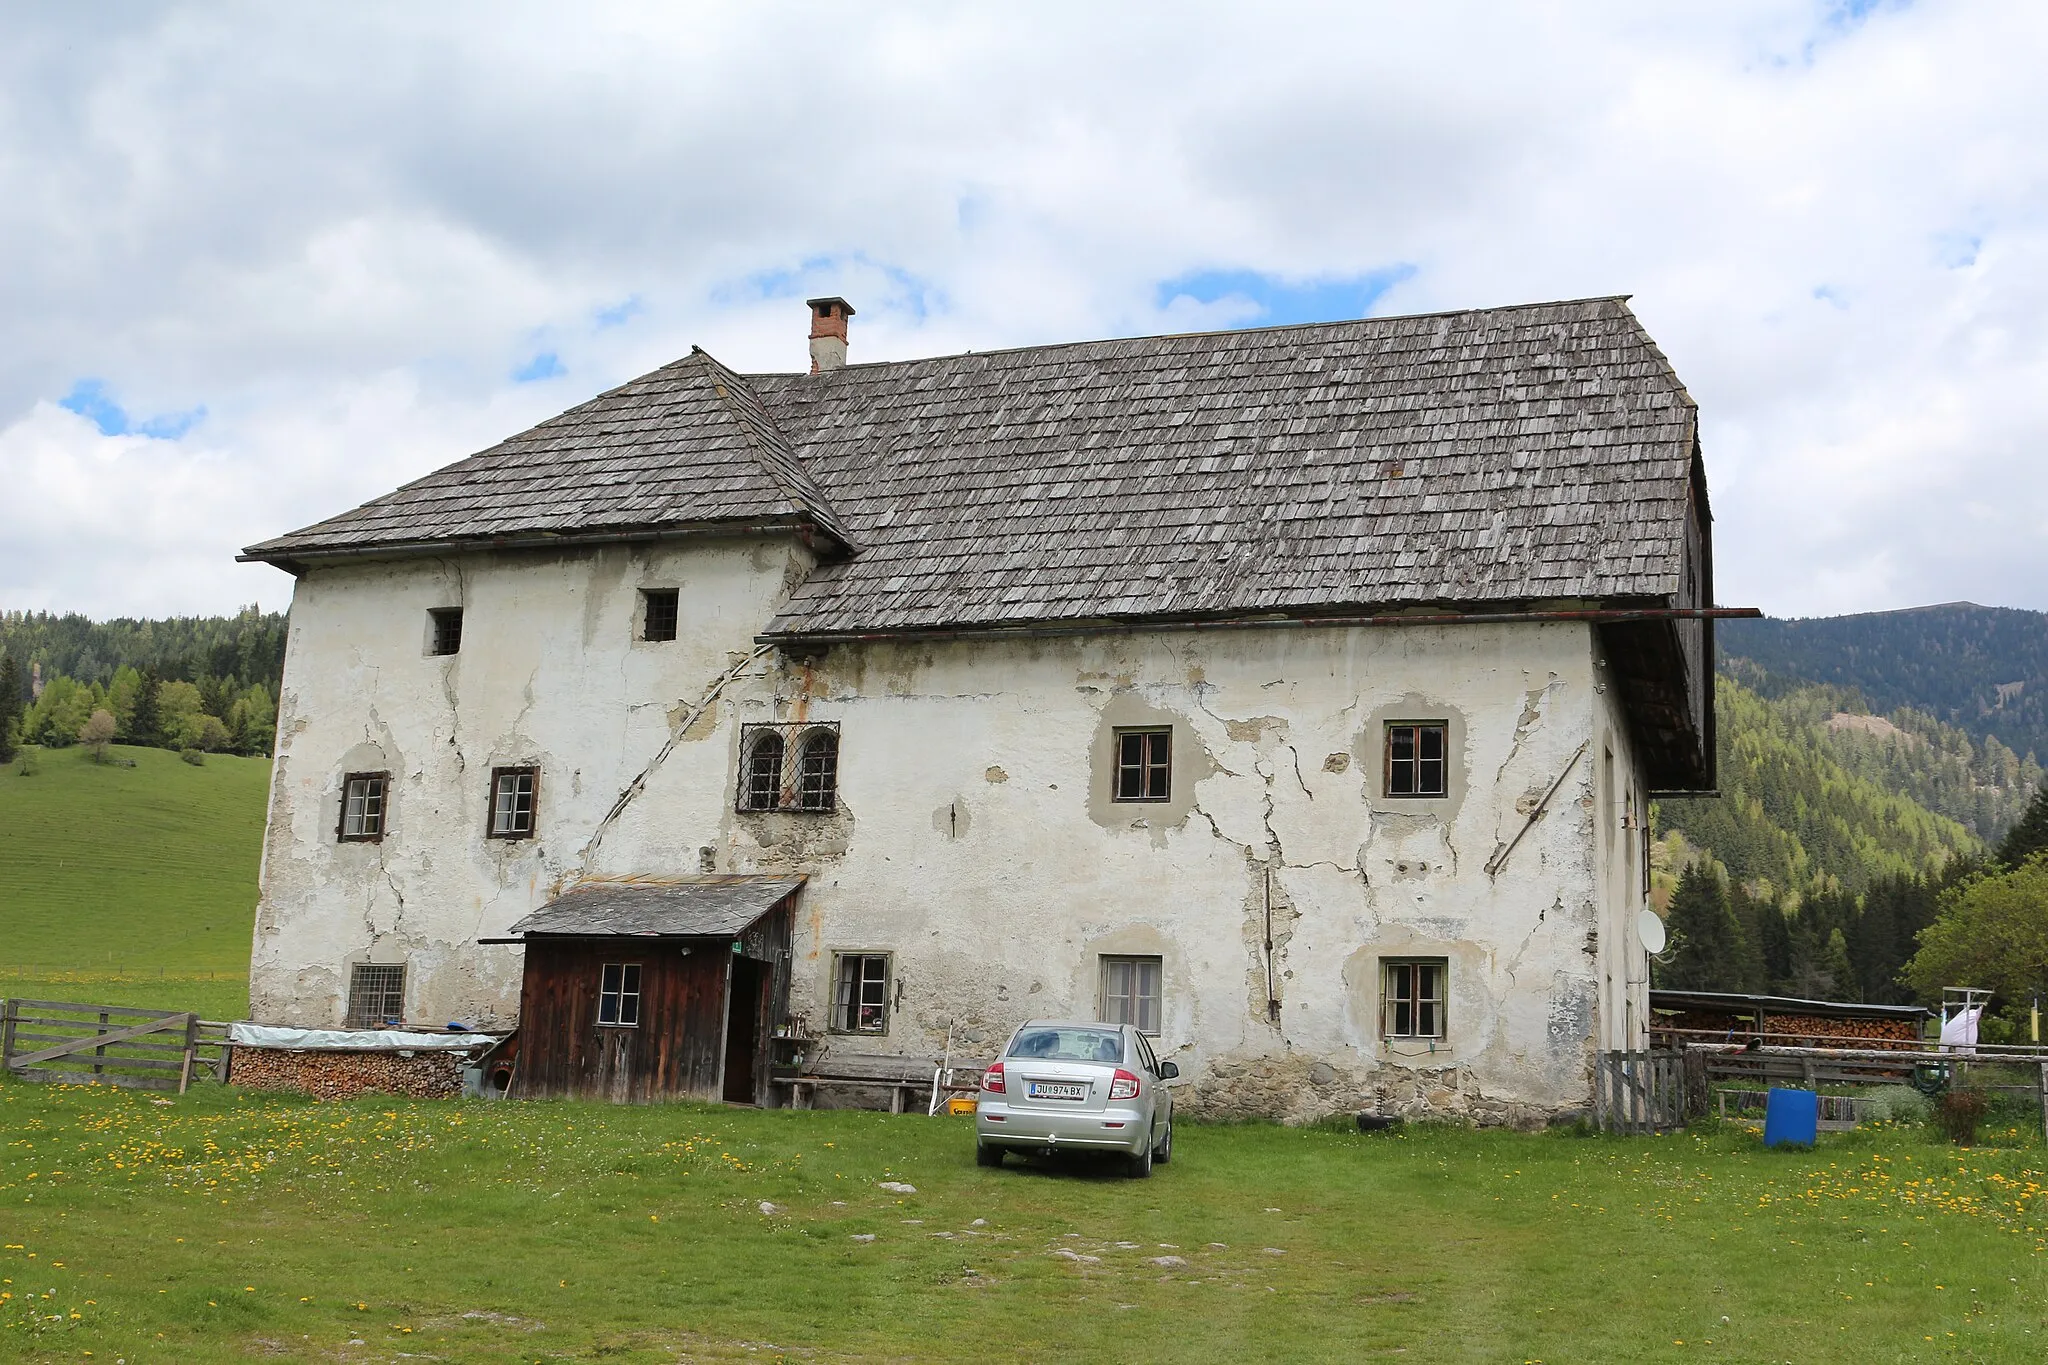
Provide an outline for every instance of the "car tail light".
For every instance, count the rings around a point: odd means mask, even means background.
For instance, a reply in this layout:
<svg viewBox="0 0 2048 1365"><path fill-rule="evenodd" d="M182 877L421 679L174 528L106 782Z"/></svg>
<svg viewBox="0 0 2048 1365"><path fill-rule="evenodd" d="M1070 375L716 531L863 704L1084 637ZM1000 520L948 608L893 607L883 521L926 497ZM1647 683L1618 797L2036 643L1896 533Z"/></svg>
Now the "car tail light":
<svg viewBox="0 0 2048 1365"><path fill-rule="evenodd" d="M981 1081L981 1087L984 1091L1000 1094L1006 1093L1006 1086L1003 1065L1000 1061L985 1069Z"/></svg>
<svg viewBox="0 0 2048 1365"><path fill-rule="evenodd" d="M1139 1094L1140 1082L1136 1075L1123 1069L1114 1071L1109 1092L1109 1100L1125 1100L1134 1098Z"/></svg>

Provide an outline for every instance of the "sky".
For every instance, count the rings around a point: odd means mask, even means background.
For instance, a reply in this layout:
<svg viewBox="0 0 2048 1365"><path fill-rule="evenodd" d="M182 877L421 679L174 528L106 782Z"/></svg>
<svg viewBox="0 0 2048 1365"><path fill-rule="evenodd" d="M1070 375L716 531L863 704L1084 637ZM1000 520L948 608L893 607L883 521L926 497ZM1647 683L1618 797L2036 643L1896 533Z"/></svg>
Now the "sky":
<svg viewBox="0 0 2048 1365"><path fill-rule="evenodd" d="M291 578L232 558L241 546L344 510L700 346L743 371L805 366L806 296L836 292L854 301L853 359L879 360L1058 341L1625 294L1698 402L1715 516L1717 597L1782 615L1821 615L1962 600L2048 610L2048 4L1875 0L1374 4L456 4L37 6L0 2L0 608L143 616L286 606Z"/></svg>

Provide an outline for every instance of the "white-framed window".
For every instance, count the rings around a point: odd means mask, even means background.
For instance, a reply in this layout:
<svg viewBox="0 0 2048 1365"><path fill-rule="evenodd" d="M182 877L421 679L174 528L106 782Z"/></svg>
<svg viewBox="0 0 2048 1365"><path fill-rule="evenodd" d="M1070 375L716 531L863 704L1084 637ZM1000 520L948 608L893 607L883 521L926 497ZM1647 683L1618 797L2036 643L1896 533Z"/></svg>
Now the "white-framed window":
<svg viewBox="0 0 2048 1365"><path fill-rule="evenodd" d="M1105 956L1100 957L1100 994L1099 1017L1105 1023L1130 1024L1147 1033L1159 1033L1161 1015L1162 959L1156 956Z"/></svg>
<svg viewBox="0 0 2048 1365"><path fill-rule="evenodd" d="M625 1027L636 1027L640 1019L641 963L608 963L602 965L597 1020L598 1025Z"/></svg>
<svg viewBox="0 0 2048 1365"><path fill-rule="evenodd" d="M353 964L344 1027L354 1029L378 1029L399 1024L403 1022L405 967L401 964L359 964Z"/></svg>
<svg viewBox="0 0 2048 1365"><path fill-rule="evenodd" d="M1448 959L1439 958L1383 959L1383 1035L1390 1039L1440 1039L1446 1036L1445 990L1448 972Z"/></svg>
<svg viewBox="0 0 2048 1365"><path fill-rule="evenodd" d="M488 834L492 838L523 839L534 834L537 803L538 770L531 767L494 769L492 776L491 813Z"/></svg>
<svg viewBox="0 0 2048 1365"><path fill-rule="evenodd" d="M384 831L389 775L381 773L349 773L344 779L338 839L342 841L376 842L381 840Z"/></svg>
<svg viewBox="0 0 2048 1365"><path fill-rule="evenodd" d="M857 1034L885 1034L888 1028L891 986L891 955L885 952L847 952L835 956L835 989L830 1028L835 1032Z"/></svg>

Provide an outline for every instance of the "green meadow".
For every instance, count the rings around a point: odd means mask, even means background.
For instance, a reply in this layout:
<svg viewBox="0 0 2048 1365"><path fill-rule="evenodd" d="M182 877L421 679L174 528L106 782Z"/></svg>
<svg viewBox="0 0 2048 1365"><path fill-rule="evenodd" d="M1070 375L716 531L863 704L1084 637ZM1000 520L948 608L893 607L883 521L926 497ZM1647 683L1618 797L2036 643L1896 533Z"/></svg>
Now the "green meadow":
<svg viewBox="0 0 2048 1365"><path fill-rule="evenodd" d="M94 1002L196 1009L211 1018L241 1018L246 1012L246 977L270 762L266 759L211 755L198 767L165 750L112 746L107 764L95 764L85 749L27 750L29 761L0 767L0 995L76 998Z"/></svg>
<svg viewBox="0 0 2048 1365"><path fill-rule="evenodd" d="M1826 1138L1818 1151L1762 1151L1752 1132L1733 1126L1652 1140L1423 1128L1389 1136L1259 1124L1186 1126L1172 1163L1144 1182L1085 1166L975 1167L967 1121L877 1114L516 1102L315 1101L202 1086L176 1101L126 1091L0 1083L0 1359L202 1363L253 1358L465 1361L890 1360L1638 1362L2040 1361L2048 1352L2048 1208L2042 1208L2043 1148L2016 1126L1967 1151L1894 1127Z"/></svg>

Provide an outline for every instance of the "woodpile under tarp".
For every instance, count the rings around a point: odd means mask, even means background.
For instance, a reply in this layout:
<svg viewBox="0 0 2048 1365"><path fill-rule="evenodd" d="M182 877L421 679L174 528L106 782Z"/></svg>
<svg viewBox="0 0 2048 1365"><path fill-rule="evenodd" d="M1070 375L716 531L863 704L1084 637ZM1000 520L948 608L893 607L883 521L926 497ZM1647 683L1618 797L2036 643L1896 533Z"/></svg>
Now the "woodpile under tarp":
<svg viewBox="0 0 2048 1365"><path fill-rule="evenodd" d="M1654 990L1650 991L1651 1036L1656 1045L1677 1047L1689 1043L1755 1043L1760 1046L1801 1047L1847 1047L1910 1050L1921 1047L1931 1011L1921 1006L1822 1001L1731 993Z"/></svg>
<svg viewBox="0 0 2048 1365"><path fill-rule="evenodd" d="M228 1031L233 1051L229 1072L230 1083L250 1088L292 1091L320 1099L343 1099L371 1092L420 1099L457 1098L463 1093L463 1067L499 1042L497 1036L478 1033L421 1033L390 1031L301 1030L237 1024Z"/></svg>

